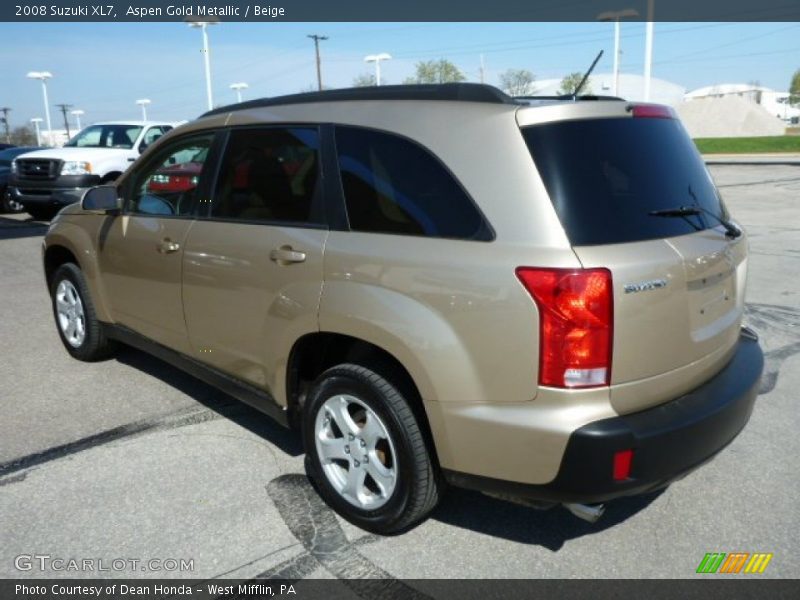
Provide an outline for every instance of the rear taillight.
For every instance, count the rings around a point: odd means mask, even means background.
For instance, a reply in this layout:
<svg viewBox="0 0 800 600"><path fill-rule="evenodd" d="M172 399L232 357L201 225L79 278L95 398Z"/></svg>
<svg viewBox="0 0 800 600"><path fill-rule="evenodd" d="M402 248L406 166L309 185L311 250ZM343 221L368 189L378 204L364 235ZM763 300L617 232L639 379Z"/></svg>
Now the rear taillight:
<svg viewBox="0 0 800 600"><path fill-rule="evenodd" d="M583 388L609 385L611 372L611 359L613 336L613 297L611 272L607 269L555 269L520 267L516 269L517 276L535 301L540 313L540 342L539 385L566 388Z"/></svg>
<svg viewBox="0 0 800 600"><path fill-rule="evenodd" d="M643 105L632 105L628 108L630 109L634 118L662 118L671 119L675 118L675 114L671 108L667 106L659 105L641 104Z"/></svg>

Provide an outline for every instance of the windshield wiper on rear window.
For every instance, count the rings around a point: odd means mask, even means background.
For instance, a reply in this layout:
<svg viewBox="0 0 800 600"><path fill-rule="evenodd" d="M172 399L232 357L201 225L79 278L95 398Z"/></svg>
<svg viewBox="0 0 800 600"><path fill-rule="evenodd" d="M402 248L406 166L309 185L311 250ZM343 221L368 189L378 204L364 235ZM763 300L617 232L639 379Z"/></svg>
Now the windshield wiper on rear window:
<svg viewBox="0 0 800 600"><path fill-rule="evenodd" d="M732 223L708 210L698 206L678 206L680 207L666 209L654 210L647 213L651 216L666 217L680 217L697 216L703 214L710 216L722 225L726 231L726 236L735 239L742 235L742 231Z"/></svg>

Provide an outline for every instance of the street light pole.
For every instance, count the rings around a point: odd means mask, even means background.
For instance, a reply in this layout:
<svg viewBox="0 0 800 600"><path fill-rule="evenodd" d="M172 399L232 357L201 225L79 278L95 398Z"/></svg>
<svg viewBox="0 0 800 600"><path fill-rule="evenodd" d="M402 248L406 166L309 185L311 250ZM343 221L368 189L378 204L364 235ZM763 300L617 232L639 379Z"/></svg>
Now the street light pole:
<svg viewBox="0 0 800 600"><path fill-rule="evenodd" d="M621 50L620 49L620 19L625 18L631 18L639 16L639 12L632 8L616 11L610 11L602 13L597 16L597 20L602 21L614 21L614 45L613 68L613 96L619 95L618 91L619 87L619 70Z"/></svg>
<svg viewBox="0 0 800 600"><path fill-rule="evenodd" d="M143 121L147 122L147 117L146 106L150 104L151 100L146 98L142 99L136 100L136 104L141 106L142 113L142 117Z"/></svg>
<svg viewBox="0 0 800 600"><path fill-rule="evenodd" d="M654 31L654 0L648 0L648 9L646 31L645 65L644 76L644 101L650 101L652 62L653 41Z"/></svg>
<svg viewBox="0 0 800 600"><path fill-rule="evenodd" d="M213 109L213 101L211 75L210 53L208 33L207 29L209 25L214 25L218 23L218 20L196 21L187 19L190 27L196 28L200 28L202 32L203 42L203 49L206 84L207 105L209 110Z"/></svg>
<svg viewBox="0 0 800 600"><path fill-rule="evenodd" d="M236 92L237 96L237 102L240 103L242 102L242 89L248 89L249 85L243 81L238 83L232 83L229 87Z"/></svg>
<svg viewBox="0 0 800 600"><path fill-rule="evenodd" d="M35 129L37 142L37 146L41 146L40 126L38 125L42 122L42 118L32 118L31 121L34 125Z"/></svg>
<svg viewBox="0 0 800 600"><path fill-rule="evenodd" d="M53 76L50 72L44 71L42 72L29 72L27 75L28 78L40 80L42 83L46 120L48 131L48 141L53 146L52 128L50 115L46 81Z"/></svg>
<svg viewBox="0 0 800 600"><path fill-rule="evenodd" d="M319 91L322 91L321 60L320 56L319 43L320 41L324 41L330 39L326 36L323 36L315 34L311 34L306 37L313 39L315 46L316 61L316 65L318 88Z"/></svg>
<svg viewBox="0 0 800 600"><path fill-rule="evenodd" d="M81 122L81 118L80 120L81 115L85 114L85 111L79 109L75 110L74 110L70 113L76 118L76 122L78 131L82 130Z"/></svg>
<svg viewBox="0 0 800 600"><path fill-rule="evenodd" d="M376 86L381 86L381 79L380 62L384 60L389 60L392 58L390 54L386 53L382 53L375 55L369 55L364 58L364 62L374 62L375 66Z"/></svg>

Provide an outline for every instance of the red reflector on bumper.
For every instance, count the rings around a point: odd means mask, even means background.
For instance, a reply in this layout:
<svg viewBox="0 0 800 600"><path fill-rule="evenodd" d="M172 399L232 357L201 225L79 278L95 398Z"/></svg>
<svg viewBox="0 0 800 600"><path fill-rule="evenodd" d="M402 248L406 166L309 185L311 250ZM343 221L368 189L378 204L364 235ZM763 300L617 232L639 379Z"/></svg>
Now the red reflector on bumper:
<svg viewBox="0 0 800 600"><path fill-rule="evenodd" d="M613 465L613 479L616 481L621 481L629 478L630 474L633 452L632 448L627 450L619 451L614 454Z"/></svg>

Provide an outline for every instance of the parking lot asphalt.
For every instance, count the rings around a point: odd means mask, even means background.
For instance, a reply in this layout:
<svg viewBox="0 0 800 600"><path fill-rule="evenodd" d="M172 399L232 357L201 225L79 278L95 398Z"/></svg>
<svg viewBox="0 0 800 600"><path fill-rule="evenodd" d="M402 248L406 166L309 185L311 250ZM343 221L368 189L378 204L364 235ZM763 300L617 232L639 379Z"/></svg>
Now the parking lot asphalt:
<svg viewBox="0 0 800 600"><path fill-rule="evenodd" d="M759 333L766 353L766 372L751 421L739 437L714 460L661 493L609 503L605 516L593 526L559 508L541 511L466 491L451 490L430 519L401 536L381 537L365 533L340 519L320 501L305 479L300 440L259 414L158 360L131 349L123 349L116 358L92 365L75 361L62 348L54 326L40 264L40 243L47 226L20 215L0 215L0 338L3 344L0 366L0 577L337 577L430 578L691 577L706 552L768 552L774 555L763 577L800 577L798 526L800 522L800 448L798 398L800 367L800 166L716 166L711 170L735 219L749 231L750 244L747 322ZM65 559L126 560L121 570L88 571L18 570L14 560L21 555L43 555ZM149 559L191 561L192 570L162 570Z"/></svg>

